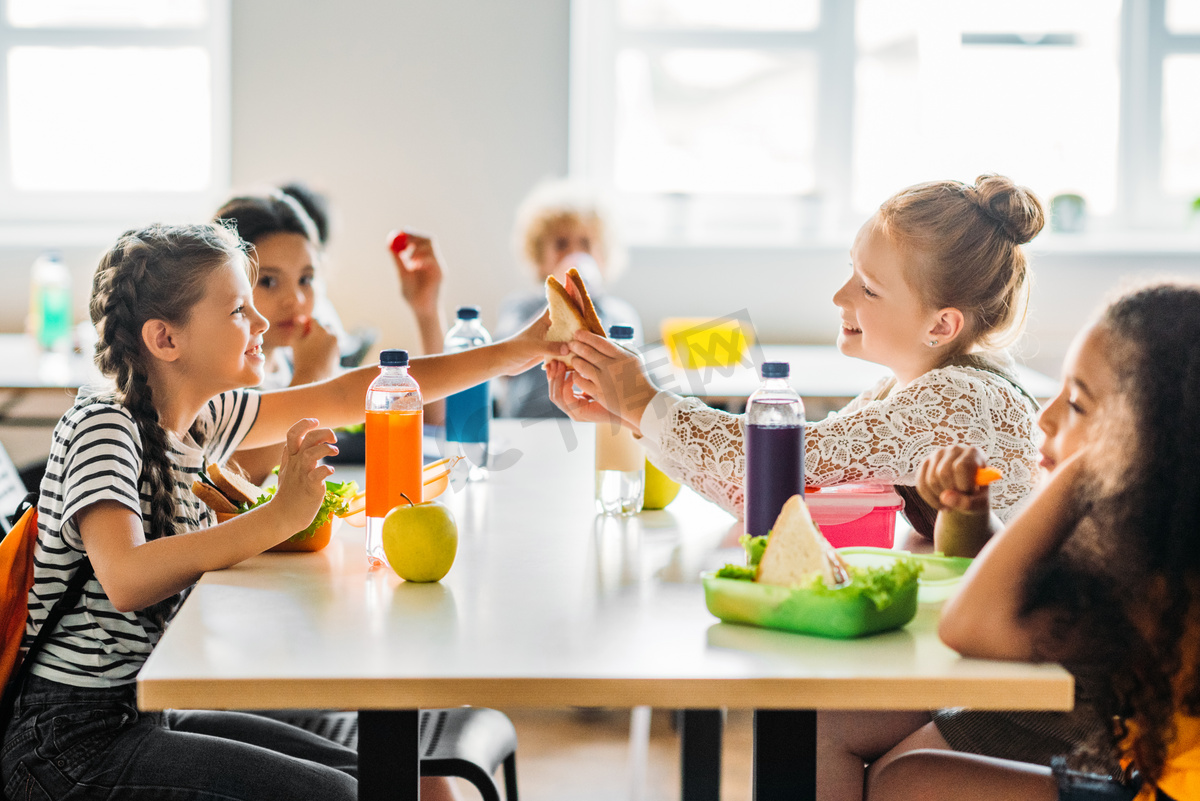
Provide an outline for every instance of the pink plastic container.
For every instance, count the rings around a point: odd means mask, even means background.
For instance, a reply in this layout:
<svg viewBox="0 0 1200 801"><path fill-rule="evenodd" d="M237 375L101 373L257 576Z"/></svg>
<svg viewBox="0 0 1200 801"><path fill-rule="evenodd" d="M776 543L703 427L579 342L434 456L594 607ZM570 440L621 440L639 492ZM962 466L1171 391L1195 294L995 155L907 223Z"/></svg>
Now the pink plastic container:
<svg viewBox="0 0 1200 801"><path fill-rule="evenodd" d="M892 548L897 514L903 507L903 500L890 485L847 484L806 492L805 500L813 519L825 537L834 547L861 546Z"/></svg>

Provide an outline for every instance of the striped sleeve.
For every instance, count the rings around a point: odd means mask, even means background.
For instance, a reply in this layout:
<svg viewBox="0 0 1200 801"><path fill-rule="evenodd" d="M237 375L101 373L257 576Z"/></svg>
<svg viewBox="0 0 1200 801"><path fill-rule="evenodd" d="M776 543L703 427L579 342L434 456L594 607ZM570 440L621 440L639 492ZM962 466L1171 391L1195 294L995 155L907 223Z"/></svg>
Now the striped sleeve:
<svg viewBox="0 0 1200 801"><path fill-rule="evenodd" d="M61 483L64 493L60 520L69 521L81 510L100 501L115 501L125 506L141 517L139 482L141 459L140 436L132 419L123 410L109 406L98 405L78 423L63 462ZM62 529L64 540L69 547L82 552L84 547L76 526L64 525Z"/></svg>
<svg viewBox="0 0 1200 801"><path fill-rule="evenodd" d="M209 401L202 414L201 424L205 434L204 449L209 460L223 465L241 444L253 426L257 416L261 396L259 392L251 390L233 390L223 393Z"/></svg>

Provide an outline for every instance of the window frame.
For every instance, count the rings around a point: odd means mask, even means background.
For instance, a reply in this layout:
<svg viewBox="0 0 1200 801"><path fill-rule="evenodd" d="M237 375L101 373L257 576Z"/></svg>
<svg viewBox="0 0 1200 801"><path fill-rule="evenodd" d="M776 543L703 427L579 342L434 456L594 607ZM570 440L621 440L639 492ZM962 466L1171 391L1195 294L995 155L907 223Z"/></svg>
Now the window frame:
<svg viewBox="0 0 1200 801"><path fill-rule="evenodd" d="M17 28L9 23L6 3L0 0L0 237L21 239L20 232L71 224L94 225L104 229L115 224L132 225L159 220L206 219L229 188L231 171L231 57L229 0L206 0L207 14L204 23L194 28L55 27ZM191 191L34 191L17 189L13 183L8 117L9 55L12 48L31 46L62 47L153 47L157 48L194 47L205 51L210 62L211 132L210 175L206 189Z"/></svg>
<svg viewBox="0 0 1200 801"><path fill-rule="evenodd" d="M572 0L570 12L570 53L568 173L613 195L618 209L623 201L613 184L615 88L615 56L625 44L663 45L698 45L706 47L785 47L815 52L818 65L818 120L814 153L817 190L824 202L821 229L793 244L810 246L855 226L864 216L852 208L850 195L853 153L856 61L854 0L820 0L820 21L815 31L800 33L737 31L654 31L631 33L618 30L617 0ZM1123 0L1119 14L1117 190L1117 208L1112 216L1093 219L1096 229L1133 234L1142 231L1183 231L1187 223L1188 198L1168 196L1162 188L1163 64L1168 55L1200 53L1200 34L1168 32L1166 25L1166 0ZM693 245L687 238L636 242L646 246ZM691 195L674 195L674 203L686 202Z"/></svg>

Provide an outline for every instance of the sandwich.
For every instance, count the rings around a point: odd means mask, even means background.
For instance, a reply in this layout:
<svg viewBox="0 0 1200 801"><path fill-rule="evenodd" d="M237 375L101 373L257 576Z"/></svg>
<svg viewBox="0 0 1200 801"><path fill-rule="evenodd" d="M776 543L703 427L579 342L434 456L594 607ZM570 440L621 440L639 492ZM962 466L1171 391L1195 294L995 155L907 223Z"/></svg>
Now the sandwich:
<svg viewBox="0 0 1200 801"><path fill-rule="evenodd" d="M578 301L568 291L553 275L549 276L546 281L546 292L550 315L550 326L544 339L553 342L570 342L577 330L585 330L602 337L607 335L579 274L575 268L571 268L566 275L567 282L575 291ZM549 357L563 361L570 366L573 357L569 354L565 356Z"/></svg>
<svg viewBox="0 0 1200 801"><path fill-rule="evenodd" d="M191 489L198 498L217 514L219 523L269 502L275 494L276 487L260 488L228 466L210 464L199 480L193 482ZM328 544L331 533L331 524L333 516L343 516L350 511L351 503L357 499L358 485L352 481L342 483L327 481L325 496L317 513L310 525L287 540L271 549L283 551L316 551Z"/></svg>
<svg viewBox="0 0 1200 801"><path fill-rule="evenodd" d="M834 569L826 555L834 550L815 524L801 495L794 495L785 504L770 533L756 570L754 580L761 583L788 586L801 586L810 584L816 576L821 576L829 588L835 585Z"/></svg>

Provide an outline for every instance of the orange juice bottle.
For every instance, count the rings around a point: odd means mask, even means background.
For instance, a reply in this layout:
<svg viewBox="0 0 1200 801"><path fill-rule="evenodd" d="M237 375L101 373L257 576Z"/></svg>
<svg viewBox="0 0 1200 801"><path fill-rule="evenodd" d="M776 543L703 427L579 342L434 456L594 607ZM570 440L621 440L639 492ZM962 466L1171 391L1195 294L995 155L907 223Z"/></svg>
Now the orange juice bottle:
<svg viewBox="0 0 1200 801"><path fill-rule="evenodd" d="M383 519L392 508L405 502L404 495L415 504L422 501L422 430L423 422L422 401L418 384L408 373L408 355L406 350L389 349L381 352L380 360L381 372L368 388L366 399L366 551L368 563L372 568L386 563L382 540Z"/></svg>

